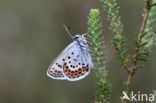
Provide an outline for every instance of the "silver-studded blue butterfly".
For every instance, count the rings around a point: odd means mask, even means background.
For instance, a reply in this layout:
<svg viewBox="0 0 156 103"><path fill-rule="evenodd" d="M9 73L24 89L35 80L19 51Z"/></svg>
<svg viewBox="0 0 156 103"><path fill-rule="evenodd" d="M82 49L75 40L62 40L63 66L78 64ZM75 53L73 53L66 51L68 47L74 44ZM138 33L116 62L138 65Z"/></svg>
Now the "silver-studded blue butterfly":
<svg viewBox="0 0 156 103"><path fill-rule="evenodd" d="M81 79L87 76L94 67L91 56L90 55L89 50L89 46L88 46L86 38L84 37L84 33L83 35L77 34L74 35L76 36L72 36L70 31L69 30L66 26L64 26L66 29L68 33L73 39L74 41L66 47L58 57L53 61L48 69L47 74L50 77L54 79L67 80L72 81L76 81Z"/></svg>

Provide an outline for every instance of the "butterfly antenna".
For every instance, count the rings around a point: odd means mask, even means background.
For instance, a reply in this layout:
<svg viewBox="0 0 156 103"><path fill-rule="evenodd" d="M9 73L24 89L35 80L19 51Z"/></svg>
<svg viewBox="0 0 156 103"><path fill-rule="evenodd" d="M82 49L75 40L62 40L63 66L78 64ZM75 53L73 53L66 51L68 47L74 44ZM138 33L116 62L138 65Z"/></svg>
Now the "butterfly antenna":
<svg viewBox="0 0 156 103"><path fill-rule="evenodd" d="M71 27L67 27L67 26L63 24L64 27L71 38L73 38L71 29L69 28Z"/></svg>
<svg viewBox="0 0 156 103"><path fill-rule="evenodd" d="M83 37L87 35L88 36L89 36L88 33L89 35L88 31L87 33L82 34Z"/></svg>

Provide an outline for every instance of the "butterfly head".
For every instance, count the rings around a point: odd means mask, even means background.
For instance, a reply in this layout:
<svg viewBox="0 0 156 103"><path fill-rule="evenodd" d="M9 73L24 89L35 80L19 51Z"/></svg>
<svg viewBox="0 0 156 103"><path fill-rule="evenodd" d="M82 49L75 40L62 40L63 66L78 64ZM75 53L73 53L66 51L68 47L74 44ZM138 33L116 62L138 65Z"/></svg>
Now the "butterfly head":
<svg viewBox="0 0 156 103"><path fill-rule="evenodd" d="M85 35L81 35L77 33L75 33L73 37L74 41L85 42L87 42L85 37L83 36Z"/></svg>
<svg viewBox="0 0 156 103"><path fill-rule="evenodd" d="M77 33L76 34L75 33L73 37L74 41L78 42L78 43L80 46L88 48L88 46L86 38L85 39L84 35L81 35Z"/></svg>
<svg viewBox="0 0 156 103"><path fill-rule="evenodd" d="M75 33L73 37L74 40L78 40L79 39L83 37L79 34L77 33L76 33Z"/></svg>

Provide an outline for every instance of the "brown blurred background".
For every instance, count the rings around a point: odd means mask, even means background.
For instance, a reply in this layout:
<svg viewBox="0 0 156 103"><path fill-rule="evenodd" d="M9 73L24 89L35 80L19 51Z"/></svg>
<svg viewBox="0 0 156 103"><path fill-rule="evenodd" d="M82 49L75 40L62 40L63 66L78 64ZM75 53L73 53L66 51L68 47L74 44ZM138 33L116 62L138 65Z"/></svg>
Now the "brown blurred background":
<svg viewBox="0 0 156 103"><path fill-rule="evenodd" d="M95 70L88 76L84 79L76 82L72 82L64 81L54 80L46 76L47 69L51 63L55 58L72 40L67 34L65 30L62 25L63 24L69 25L73 31L79 33L83 33L87 32L87 19L89 12L91 8L99 8L101 12L101 21L103 22L104 28L103 33L105 37L105 41L106 47L105 51L107 52L107 68L109 71L109 75L108 79L112 82L113 86L112 99L112 103L119 103L122 90L122 81L127 80L127 73L116 61L111 44L113 36L112 32L108 28L109 24L102 8L102 4L97 0L0 0L0 103L93 103L94 99L95 85L96 80L95 75ZM122 22L124 25L124 34L127 38L128 42L129 52L132 53L134 49L133 41L137 36L142 19L141 12L142 14L144 5L143 0L120 0L118 3L120 7L120 13ZM145 65L144 69L137 72L137 75L135 75L132 83L132 87L134 91L141 91L141 93L152 93L152 90L156 89L156 62L155 64L156 58L155 51L156 53L156 48L153 48L153 51L148 59L148 62L144 63Z"/></svg>

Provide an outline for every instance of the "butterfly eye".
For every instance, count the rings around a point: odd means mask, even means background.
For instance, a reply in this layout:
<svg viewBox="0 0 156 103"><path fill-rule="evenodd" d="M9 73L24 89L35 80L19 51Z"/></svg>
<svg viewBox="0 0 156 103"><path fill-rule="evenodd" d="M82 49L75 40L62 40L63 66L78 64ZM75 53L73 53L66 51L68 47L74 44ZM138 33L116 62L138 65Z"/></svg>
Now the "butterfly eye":
<svg viewBox="0 0 156 103"><path fill-rule="evenodd" d="M74 37L74 41L75 40L81 37L81 35L80 34L76 34L75 32L73 39Z"/></svg>
<svg viewBox="0 0 156 103"><path fill-rule="evenodd" d="M78 39L80 37L75 36L77 37L74 37L74 40Z"/></svg>

